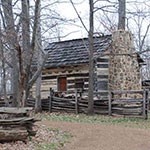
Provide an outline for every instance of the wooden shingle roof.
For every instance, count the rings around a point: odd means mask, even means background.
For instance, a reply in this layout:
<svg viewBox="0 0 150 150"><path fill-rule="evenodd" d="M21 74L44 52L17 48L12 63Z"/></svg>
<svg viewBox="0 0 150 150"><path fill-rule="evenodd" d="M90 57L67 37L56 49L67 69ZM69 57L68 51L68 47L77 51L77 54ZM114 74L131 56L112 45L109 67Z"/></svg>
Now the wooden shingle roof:
<svg viewBox="0 0 150 150"><path fill-rule="evenodd" d="M60 67L74 65L87 64L89 61L89 57L88 48L89 44L88 42L88 38L84 38L82 39L78 39L65 41L50 43L45 49L45 51L48 51L48 58L45 64L45 67ZM95 54L104 51L110 46L111 42L111 36L109 35L105 36L97 37L94 37L94 52Z"/></svg>

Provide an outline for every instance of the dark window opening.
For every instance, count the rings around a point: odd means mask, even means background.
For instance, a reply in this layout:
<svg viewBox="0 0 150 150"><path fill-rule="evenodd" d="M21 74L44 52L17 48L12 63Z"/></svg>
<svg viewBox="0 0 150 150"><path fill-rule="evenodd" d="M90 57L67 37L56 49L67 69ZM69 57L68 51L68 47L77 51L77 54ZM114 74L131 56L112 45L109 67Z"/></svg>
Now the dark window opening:
<svg viewBox="0 0 150 150"><path fill-rule="evenodd" d="M84 80L82 79L75 79L75 88L78 89L82 89L83 91L84 85Z"/></svg>

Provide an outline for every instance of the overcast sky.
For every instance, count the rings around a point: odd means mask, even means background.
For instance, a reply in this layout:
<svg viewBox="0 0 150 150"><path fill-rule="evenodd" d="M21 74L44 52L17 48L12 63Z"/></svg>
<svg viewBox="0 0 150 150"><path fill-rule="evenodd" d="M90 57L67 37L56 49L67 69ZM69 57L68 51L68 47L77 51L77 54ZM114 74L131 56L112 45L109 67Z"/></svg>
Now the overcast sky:
<svg viewBox="0 0 150 150"><path fill-rule="evenodd" d="M68 36L64 38L67 39L86 37L87 36L87 32L86 31L83 27L80 21L79 20L77 15L71 3L67 2L69 3L64 3L57 5L59 12L61 12L61 16L68 19L73 20L75 21L73 22L69 25L69 22L68 25L64 26L64 27L63 31L65 32L64 35L68 35ZM89 15L88 17L89 11L89 5L88 0L78 0L75 6L78 12L82 18L84 23L88 29L89 21ZM70 33L72 34L69 34Z"/></svg>
<svg viewBox="0 0 150 150"><path fill-rule="evenodd" d="M77 15L70 2L69 1L71 0L64 0L66 1L68 1L68 3L61 3L57 4L55 8L60 15L64 18L66 18L69 20L74 20L74 22L68 22L64 23L59 27L61 27L60 32L60 36L66 36L60 39L63 40L73 39L87 37L88 33L87 32L84 28L79 20ZM111 14L109 17L111 23L109 24L106 17L107 16L107 12L105 17L102 11L97 11L94 15L95 19L94 24L95 32L106 33L104 34L108 34L112 33L110 32L106 29L112 27L112 30L115 30L116 28L118 18L117 15L117 9L118 5L114 5L116 6L111 8L105 8L111 10L116 11L116 13L115 14ZM77 4L75 6L83 21L87 28L88 30L89 28L89 0L73 0L74 4L75 3ZM150 13L150 0L136 0L139 2L137 4L133 3L133 0L127 0L128 4L127 2L127 11L132 11L132 12L144 10L148 12L149 11ZM129 30L136 35L137 31L135 22L133 21L131 21L131 17L130 18L128 13L128 20L127 18L129 25ZM147 25L150 24L150 18L144 20L145 27L142 27L141 29L143 33L145 33ZM109 3L105 3L104 0L102 0L96 5L99 6L105 6ZM113 2L118 2L118 0L109 0ZM137 19L137 15L132 18ZM145 3L149 5L146 7L145 7ZM65 1L63 0L60 0L60 2Z"/></svg>

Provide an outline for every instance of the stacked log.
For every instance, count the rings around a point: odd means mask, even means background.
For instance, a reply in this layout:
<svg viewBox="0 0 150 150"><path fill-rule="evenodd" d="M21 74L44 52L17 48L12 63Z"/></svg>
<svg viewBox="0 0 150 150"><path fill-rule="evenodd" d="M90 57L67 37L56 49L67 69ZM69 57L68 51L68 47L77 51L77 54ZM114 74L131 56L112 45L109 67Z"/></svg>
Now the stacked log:
<svg viewBox="0 0 150 150"><path fill-rule="evenodd" d="M125 91L112 91L110 92L109 107L109 115L114 114L127 116L133 116L144 117L142 118L147 119L148 115L148 108L149 104L148 95L148 91L144 90L138 90L134 91L132 90L128 91L124 90ZM134 95L139 95L139 98L135 98L125 97L126 98L121 97L119 98L122 94L127 95L127 94Z"/></svg>
<svg viewBox="0 0 150 150"><path fill-rule="evenodd" d="M5 100L2 98L0 98L0 107L4 107L6 104L5 105ZM11 107L12 104L12 100L8 99L8 102Z"/></svg>
<svg viewBox="0 0 150 150"><path fill-rule="evenodd" d="M34 124L37 120L32 117L29 117L29 111L33 109L28 107L24 108L16 108L12 107L12 108L5 107L1 107L0 110L0 142L13 141L20 140L24 141L26 140L28 136L35 136L36 132L33 128L34 126Z"/></svg>

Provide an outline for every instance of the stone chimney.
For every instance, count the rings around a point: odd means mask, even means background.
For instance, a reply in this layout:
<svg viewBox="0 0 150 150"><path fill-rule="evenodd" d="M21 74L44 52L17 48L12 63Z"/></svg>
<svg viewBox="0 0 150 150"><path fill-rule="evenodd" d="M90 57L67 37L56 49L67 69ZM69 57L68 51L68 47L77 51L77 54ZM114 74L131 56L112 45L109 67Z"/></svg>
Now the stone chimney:
<svg viewBox="0 0 150 150"><path fill-rule="evenodd" d="M117 30L119 31L115 31L112 35L112 50L110 53L109 72L109 85L108 85L110 90L141 90L142 88L140 76L140 68L138 62L137 55L135 52L132 35L127 31L121 30Z"/></svg>

